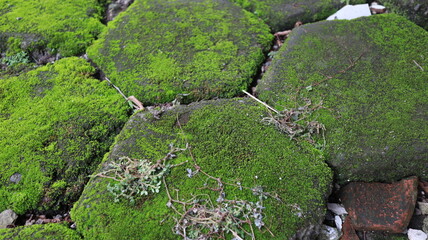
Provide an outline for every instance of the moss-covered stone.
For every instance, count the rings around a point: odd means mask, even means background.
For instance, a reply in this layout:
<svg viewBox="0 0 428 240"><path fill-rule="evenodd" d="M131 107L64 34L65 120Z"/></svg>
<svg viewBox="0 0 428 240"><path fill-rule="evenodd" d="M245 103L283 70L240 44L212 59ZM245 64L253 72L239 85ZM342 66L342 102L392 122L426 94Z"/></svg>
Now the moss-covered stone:
<svg viewBox="0 0 428 240"><path fill-rule="evenodd" d="M6 54L6 57L10 57L22 51L29 53L36 50L46 49L53 53L59 53L63 56L70 56L83 53L104 27L100 20L102 19L103 5L98 0L47 0L43 1L33 0L19 1L21 0L0 0L0 52Z"/></svg>
<svg viewBox="0 0 428 240"><path fill-rule="evenodd" d="M327 157L328 164L335 169L338 181L394 181L410 175L416 175L428 178L427 145L428 130L426 122L428 117L427 81L428 77L428 32L402 17L392 14L384 14L354 20L320 22L304 26L293 31L285 45L276 56L269 71L265 74L258 88L260 98L278 108L292 108L306 104L308 98L315 104L322 102L323 109L314 112L311 117L326 125Z"/></svg>
<svg viewBox="0 0 428 240"><path fill-rule="evenodd" d="M304 1L300 0L231 0L242 6L242 7L255 14L265 21L271 28L273 32L281 31L293 28L297 21L301 21L304 23L308 23L326 19L330 15L337 11L340 7L344 5L341 0L308 0ZM365 1L359 0L351 0L350 2L354 4L357 3L365 3Z"/></svg>
<svg viewBox="0 0 428 240"><path fill-rule="evenodd" d="M381 3L387 8L389 12L395 13L405 17L418 25L422 27L426 30L428 30L428 2L424 0L382 0Z"/></svg>
<svg viewBox="0 0 428 240"><path fill-rule="evenodd" d="M0 238L4 240L30 240L28 239L37 240L78 240L82 239L76 231L72 230L65 225L60 223L56 224L33 225L25 227L19 227L8 229L0 229Z"/></svg>
<svg viewBox="0 0 428 240"><path fill-rule="evenodd" d="M169 151L169 144L173 143L175 147L183 147L188 143L195 160L202 170L214 177L221 178L223 182L236 184L240 182L242 186L253 188L261 185L265 191L277 194L281 201L271 197L263 201L265 216L263 220L275 237L264 228L260 231L253 225L256 239L287 239L295 234L297 230L312 224L319 224L323 221L325 210L324 201L328 193L331 179L331 171L325 163L322 153L308 144L298 145L271 127L264 124L260 120L267 114L266 109L251 100L234 99L202 102L184 106L179 106L164 112L159 120L149 113L139 112L132 117L118 136L115 145L96 173L102 172L108 169L108 164L124 156L139 159L149 159L154 162L164 157ZM89 181L81 197L71 212L72 218L77 223L77 229L86 239L176 239L181 238L171 230L175 224L174 218L180 218L172 209L167 207L168 198L163 183L159 193L138 199L135 206L126 201L114 202L113 197L107 190L107 185L114 182L106 178L95 177ZM177 158L170 160L172 165L188 161L186 164L173 168L166 178L167 185L171 195L176 196L174 189L179 189L179 199L184 201L206 193L215 203L219 193L206 188L218 186L200 172L189 179L187 167L196 171L189 149L177 154ZM224 185L227 199L247 200L256 202L258 197L253 195L251 190L246 189L240 190L236 186ZM250 228L246 225L245 229L250 233ZM176 209L181 209L181 205L176 205Z"/></svg>
<svg viewBox="0 0 428 240"><path fill-rule="evenodd" d="M54 210L72 203L79 195L88 176L99 163L103 155L109 149L114 137L127 119L127 104L116 91L105 83L91 77L96 71L83 59L74 57L62 59L54 64L41 67L19 76L0 79L0 211L11 209L19 214L36 208Z"/></svg>
<svg viewBox="0 0 428 240"><path fill-rule="evenodd" d="M126 95L133 95L146 104L172 101L179 94L191 94L187 97L187 101L217 97L232 97L238 94L243 89L247 89L264 58L263 52L269 49L273 37L269 32L269 27L252 14L225 0L158 1L152 0L136 0L127 10L110 22L107 29L95 43L87 51L89 57L101 68L114 84L121 88Z"/></svg>

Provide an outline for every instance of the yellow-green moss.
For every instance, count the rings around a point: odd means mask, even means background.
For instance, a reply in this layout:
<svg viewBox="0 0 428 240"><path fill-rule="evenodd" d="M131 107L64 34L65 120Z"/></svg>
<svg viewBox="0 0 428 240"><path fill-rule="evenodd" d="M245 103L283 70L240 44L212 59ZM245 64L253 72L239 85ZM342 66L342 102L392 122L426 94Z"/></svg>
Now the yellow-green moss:
<svg viewBox="0 0 428 240"><path fill-rule="evenodd" d="M428 128L426 123L428 102L426 96L427 91L428 67L428 33L416 25L397 15L387 14L348 21L333 21L316 23L294 30L286 44L276 56L270 70L264 77L258 87L259 97L278 108L303 106L307 97L315 103L322 101L325 108L314 113L311 117L326 125L327 131L327 142L328 162L336 171L338 180L342 182L350 180L371 181L393 181L409 175L418 175L424 178L428 177L426 161L427 153ZM313 88L309 91L305 88L309 86Z"/></svg>
<svg viewBox="0 0 428 240"><path fill-rule="evenodd" d="M95 70L85 60L73 57L63 59L54 64L41 67L20 76L0 79L0 211L11 209L20 214L41 205L45 208L64 206L76 199L86 180L86 176L90 174L112 142L113 138L127 118L127 105L118 93L105 83L91 77ZM22 177L18 184L10 181L10 177L18 172ZM43 203L39 202L44 194Z"/></svg>
<svg viewBox="0 0 428 240"><path fill-rule="evenodd" d="M32 240L78 240L82 239L76 231L72 230L65 224L56 223L58 224L31 225L33 226L20 227L9 229L0 229L0 238L4 240L27 240L31 239Z"/></svg>
<svg viewBox="0 0 428 240"><path fill-rule="evenodd" d="M0 50L5 51L8 55L16 53L18 48L27 51L31 51L37 48L47 49L54 53L58 52L63 56L70 56L83 53L104 27L100 21L102 18L103 6L96 0L46 0L42 1L32 0L21 1L19 0L0 0L0 39L5 37L6 43L0 43Z"/></svg>
<svg viewBox="0 0 428 240"><path fill-rule="evenodd" d="M268 27L253 15L226 1L209 0L199 1L170 1L136 0L127 11L121 14L110 23L99 39L87 51L89 57L103 70L113 83L120 87L126 95L133 95L145 103L156 103L172 101L179 94L190 94L189 100L205 99L215 97L233 97L248 87L257 71L264 57L263 53L269 49L273 37L269 32Z"/></svg>
<svg viewBox="0 0 428 240"><path fill-rule="evenodd" d="M264 108L245 99L226 100L212 101L177 107L162 114L161 120L157 120L150 114L142 112L135 114L125 126L99 171L105 168L109 162L124 156L140 159L147 158L153 161L164 157L169 150L168 146L171 142L178 147L184 147L187 141L190 145L195 159L204 171L229 183L241 182L243 186L252 187L263 186L265 192L276 192L283 202L270 198L264 201L265 222L276 237L272 237L267 231L260 232L255 228L256 239L287 239L295 233L297 229L322 220L324 213L324 199L328 193L331 176L330 170L324 162L322 154L310 145L298 146L293 142L270 126L263 125L260 120L267 113ZM114 203L113 198L105 188L110 181L104 178L93 178L85 188L84 192L72 211L72 219L76 222L78 231L87 239L178 239L179 235L174 235L171 229L174 225L175 212L165 206L168 199L163 185L160 193L139 199L134 207L125 201ZM173 169L166 179L169 188L175 196L173 189L179 189L180 199L190 199L192 195L207 194L215 201L219 194L203 188L207 178L200 173L189 179L185 168L194 168L188 151L180 152L173 163L178 163L189 159L189 163ZM259 199L248 190L242 190L226 185L226 199L242 199L255 202ZM215 186L215 182L208 181L208 186ZM301 210L302 216L298 217L298 206Z"/></svg>

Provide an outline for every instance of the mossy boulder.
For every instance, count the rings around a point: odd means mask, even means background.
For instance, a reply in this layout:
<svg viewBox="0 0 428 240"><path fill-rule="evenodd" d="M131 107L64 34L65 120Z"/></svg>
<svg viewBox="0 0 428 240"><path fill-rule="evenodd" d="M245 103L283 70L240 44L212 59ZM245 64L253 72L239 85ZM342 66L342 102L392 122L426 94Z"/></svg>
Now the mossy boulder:
<svg viewBox="0 0 428 240"><path fill-rule="evenodd" d="M212 190L220 186L217 181L202 173L202 171L223 182L224 199L257 202L259 198L248 188L262 187L263 191L271 194L262 202L265 227L260 230L252 223L252 228L244 224L243 229L248 232L254 231L256 239L287 239L305 227L318 225L323 221L325 210L325 199L328 195L331 178L331 171L325 163L322 153L309 144L298 144L279 132L274 127L263 124L261 120L267 113L266 109L252 100L235 98L231 100L214 100L196 103L186 106L178 106L157 116L147 112L139 112L133 115L117 138L114 146L94 175L105 172L120 158L125 156L134 159L148 159L153 163L165 157L170 150L170 144L183 148L188 144L188 149L177 153L177 158L166 160L171 164L183 164L172 168L165 178L166 185L162 182L159 193L153 193L136 199L135 204L123 199L116 203L113 196L107 189L109 184L118 183L113 180L97 176L90 180L78 202L74 206L71 212L72 219L76 222L78 232L88 239L180 239L172 230L180 216L167 206L169 201L165 185L171 196L183 201L204 203L210 197L214 206L223 200L219 199L219 191ZM181 212L182 206L174 201L173 206ZM188 227L188 238L195 231ZM232 238L232 233L228 232L226 240ZM201 168L198 172L196 165Z"/></svg>
<svg viewBox="0 0 428 240"><path fill-rule="evenodd" d="M269 32L269 27L252 14L225 0L158 1L152 0L137 0L126 10L109 23L106 31L101 34L100 38L87 51L89 57L103 70L107 77L127 95L134 95L145 104L169 102L175 99L178 95L186 97L181 101L189 101L219 97L229 98L235 96L243 89L247 89L264 58L264 54L269 48L273 37Z"/></svg>
<svg viewBox="0 0 428 240"><path fill-rule="evenodd" d="M118 133L127 119L127 104L117 92L105 83L91 77L95 73L95 69L83 59L74 57L62 59L54 64L49 64L16 77L0 78L0 211L11 209L17 213L22 214L30 210L56 210L71 204L79 195L87 178L100 162L103 156L108 150L113 141L114 136Z"/></svg>
<svg viewBox="0 0 428 240"><path fill-rule="evenodd" d="M12 59L23 52L36 58L41 57L49 52L52 54L59 53L63 56L70 56L84 53L85 50L102 30L104 26L101 22L103 11L103 4L96 0L48 0L44 1L32 0L21 1L19 0L0 0L0 52L3 53L5 58Z"/></svg>
<svg viewBox="0 0 428 240"><path fill-rule="evenodd" d="M24 227L19 227L7 229L0 229L0 238L4 240L26 240L30 239L35 240L78 240L82 239L76 231L71 229L65 224L56 223L56 224L33 225Z"/></svg>
<svg viewBox="0 0 428 240"><path fill-rule="evenodd" d="M305 25L294 30L285 44L275 57L271 67L258 86L259 97L278 109L285 108L289 109L306 105L309 99L314 105L321 104L322 108L314 111L308 119L316 120L326 126L326 144L327 162L335 170L337 179L342 183L346 181L394 181L410 175L417 175L424 178L428 178L427 145L428 130L426 122L428 118L427 80L428 76L428 33L417 25L395 14L384 14L354 20L328 21Z"/></svg>
<svg viewBox="0 0 428 240"><path fill-rule="evenodd" d="M428 30L428 2L424 0L382 0L381 3L387 8L389 12L395 13L405 17L418 25L422 27L426 30Z"/></svg>
<svg viewBox="0 0 428 240"><path fill-rule="evenodd" d="M330 15L337 11L340 7L344 5L341 0L321 0L323 1L309 0L304 1L298 0L232 0L247 10L254 13L266 22L271 28L273 32L283 31L288 29L292 29L297 21L301 21L304 23L308 23L326 19ZM350 3L365 3L365 1L357 0L351 0Z"/></svg>

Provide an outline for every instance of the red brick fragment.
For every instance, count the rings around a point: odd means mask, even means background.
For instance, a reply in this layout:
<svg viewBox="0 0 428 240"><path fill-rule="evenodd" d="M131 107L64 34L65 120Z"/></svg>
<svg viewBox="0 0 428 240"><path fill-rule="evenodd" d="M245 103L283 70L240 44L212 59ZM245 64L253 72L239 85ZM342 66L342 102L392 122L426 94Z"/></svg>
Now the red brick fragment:
<svg viewBox="0 0 428 240"><path fill-rule="evenodd" d="M355 231L355 230L352 225L350 218L347 216L343 224L342 229L343 234L340 240L359 240L359 238Z"/></svg>
<svg viewBox="0 0 428 240"><path fill-rule="evenodd" d="M349 215L352 225L355 230L368 231L388 231L394 233L400 233L406 230L412 216L415 206L417 195L418 177L410 177L394 183L389 184L383 183L374 183L354 182L349 184L342 188L341 197L343 203Z"/></svg>

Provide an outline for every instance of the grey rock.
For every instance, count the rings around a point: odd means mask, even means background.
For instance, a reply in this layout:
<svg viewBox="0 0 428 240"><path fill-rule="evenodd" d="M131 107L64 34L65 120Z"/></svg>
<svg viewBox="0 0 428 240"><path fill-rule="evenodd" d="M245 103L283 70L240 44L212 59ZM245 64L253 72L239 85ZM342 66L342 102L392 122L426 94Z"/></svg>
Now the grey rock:
<svg viewBox="0 0 428 240"><path fill-rule="evenodd" d="M10 177L9 181L15 183L15 184L19 183L22 177L23 176L19 173L15 173Z"/></svg>
<svg viewBox="0 0 428 240"><path fill-rule="evenodd" d="M0 213L0 229L5 228L9 225L10 225L14 224L15 220L19 217L18 216L13 210L7 209Z"/></svg>
<svg viewBox="0 0 428 240"><path fill-rule="evenodd" d="M427 233L426 235L423 231L415 229L408 229L408 234L407 232L409 240L426 240L427 238Z"/></svg>
<svg viewBox="0 0 428 240"><path fill-rule="evenodd" d="M342 234L341 233L337 228L334 228L327 225L322 225L320 234L318 237L319 240L339 240Z"/></svg>
<svg viewBox="0 0 428 240"><path fill-rule="evenodd" d="M418 206L421 212L421 214L426 215L428 215L428 203L424 202L418 202Z"/></svg>

